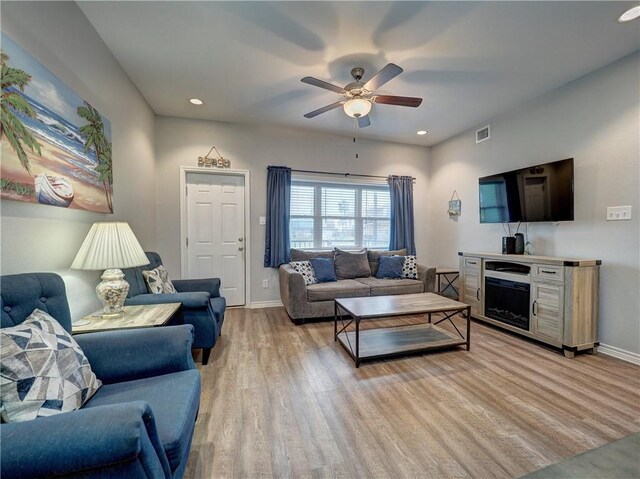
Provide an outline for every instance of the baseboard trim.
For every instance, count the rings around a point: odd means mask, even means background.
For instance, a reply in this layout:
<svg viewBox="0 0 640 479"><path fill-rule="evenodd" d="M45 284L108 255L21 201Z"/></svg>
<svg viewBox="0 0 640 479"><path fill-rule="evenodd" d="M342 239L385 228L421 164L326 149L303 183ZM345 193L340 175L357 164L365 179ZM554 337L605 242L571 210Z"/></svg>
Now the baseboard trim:
<svg viewBox="0 0 640 479"><path fill-rule="evenodd" d="M277 307L282 307L283 305L282 301L278 300L270 300L272 301L251 302L250 307L250 309L268 308Z"/></svg>
<svg viewBox="0 0 640 479"><path fill-rule="evenodd" d="M597 352L607 355L638 365L640 365L640 354L628 351L608 345L600 344Z"/></svg>

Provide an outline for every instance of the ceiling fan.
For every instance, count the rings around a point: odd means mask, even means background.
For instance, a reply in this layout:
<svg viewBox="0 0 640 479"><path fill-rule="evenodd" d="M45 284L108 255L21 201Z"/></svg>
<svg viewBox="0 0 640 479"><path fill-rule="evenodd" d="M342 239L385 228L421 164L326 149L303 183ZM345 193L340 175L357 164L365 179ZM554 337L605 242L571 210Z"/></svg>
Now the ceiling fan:
<svg viewBox="0 0 640 479"><path fill-rule="evenodd" d="M313 77L305 77L301 79L302 82L332 91L342 95L344 99L308 113L303 117L310 118L342 106L346 114L351 117L357 119L360 129L371 125L368 115L374 103L417 108L422 103L422 98L384 95L376 95L374 91L404 71L402 68L390 62L367 82L361 81L365 70L360 67L352 68L351 74L355 81L342 88Z"/></svg>

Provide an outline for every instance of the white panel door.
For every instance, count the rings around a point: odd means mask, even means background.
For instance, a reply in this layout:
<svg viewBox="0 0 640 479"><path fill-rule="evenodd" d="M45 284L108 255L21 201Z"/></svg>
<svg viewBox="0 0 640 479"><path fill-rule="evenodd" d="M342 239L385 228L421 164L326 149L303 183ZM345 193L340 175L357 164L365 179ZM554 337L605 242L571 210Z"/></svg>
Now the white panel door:
<svg viewBox="0 0 640 479"><path fill-rule="evenodd" d="M221 281L221 295L225 297L229 306L245 305L245 265L244 206L244 177L240 176L192 173L188 173L187 178L187 278L193 279L198 278L219 277Z"/></svg>

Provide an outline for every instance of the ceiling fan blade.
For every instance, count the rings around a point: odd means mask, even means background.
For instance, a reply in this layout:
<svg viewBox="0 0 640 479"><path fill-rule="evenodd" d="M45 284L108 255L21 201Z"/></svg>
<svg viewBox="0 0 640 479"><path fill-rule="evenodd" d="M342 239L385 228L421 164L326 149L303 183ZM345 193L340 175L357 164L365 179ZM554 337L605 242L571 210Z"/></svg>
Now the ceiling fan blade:
<svg viewBox="0 0 640 479"><path fill-rule="evenodd" d="M339 101L334 103L313 111L308 113L303 116L307 118L312 118L323 113L339 107L345 102L343 101Z"/></svg>
<svg viewBox="0 0 640 479"><path fill-rule="evenodd" d="M383 85L404 71L402 68L392 63L389 63L368 81L364 86L364 88L372 92L376 90Z"/></svg>
<svg viewBox="0 0 640 479"><path fill-rule="evenodd" d="M394 105L408 107L418 107L422 102L422 98L411 97L397 96L383 95L375 96L375 102L381 104Z"/></svg>
<svg viewBox="0 0 640 479"><path fill-rule="evenodd" d="M301 82L306 83L310 85L315 86L329 90L341 94L345 92L344 88L339 87L324 81L320 80L316 78L307 76L301 79Z"/></svg>
<svg viewBox="0 0 640 479"><path fill-rule="evenodd" d="M365 115L367 116L357 118L357 120L359 128L362 128L367 127L371 125L371 121L370 120L369 115Z"/></svg>

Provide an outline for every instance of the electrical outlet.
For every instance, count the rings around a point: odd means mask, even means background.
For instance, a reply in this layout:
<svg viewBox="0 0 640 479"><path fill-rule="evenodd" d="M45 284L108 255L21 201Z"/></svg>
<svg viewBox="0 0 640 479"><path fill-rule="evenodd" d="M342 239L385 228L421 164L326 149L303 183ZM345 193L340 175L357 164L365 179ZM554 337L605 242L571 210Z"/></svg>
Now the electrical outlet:
<svg viewBox="0 0 640 479"><path fill-rule="evenodd" d="M623 206L607 207L607 218L606 216L607 221L612 221L631 220L631 205L626 205L628 206Z"/></svg>
<svg viewBox="0 0 640 479"><path fill-rule="evenodd" d="M259 219L259 225L266 225L266 217L264 216L260 216Z"/></svg>
<svg viewBox="0 0 640 479"><path fill-rule="evenodd" d="M266 289L267 288L269 288L269 281L268 279L264 279L262 282L262 287Z"/></svg>

